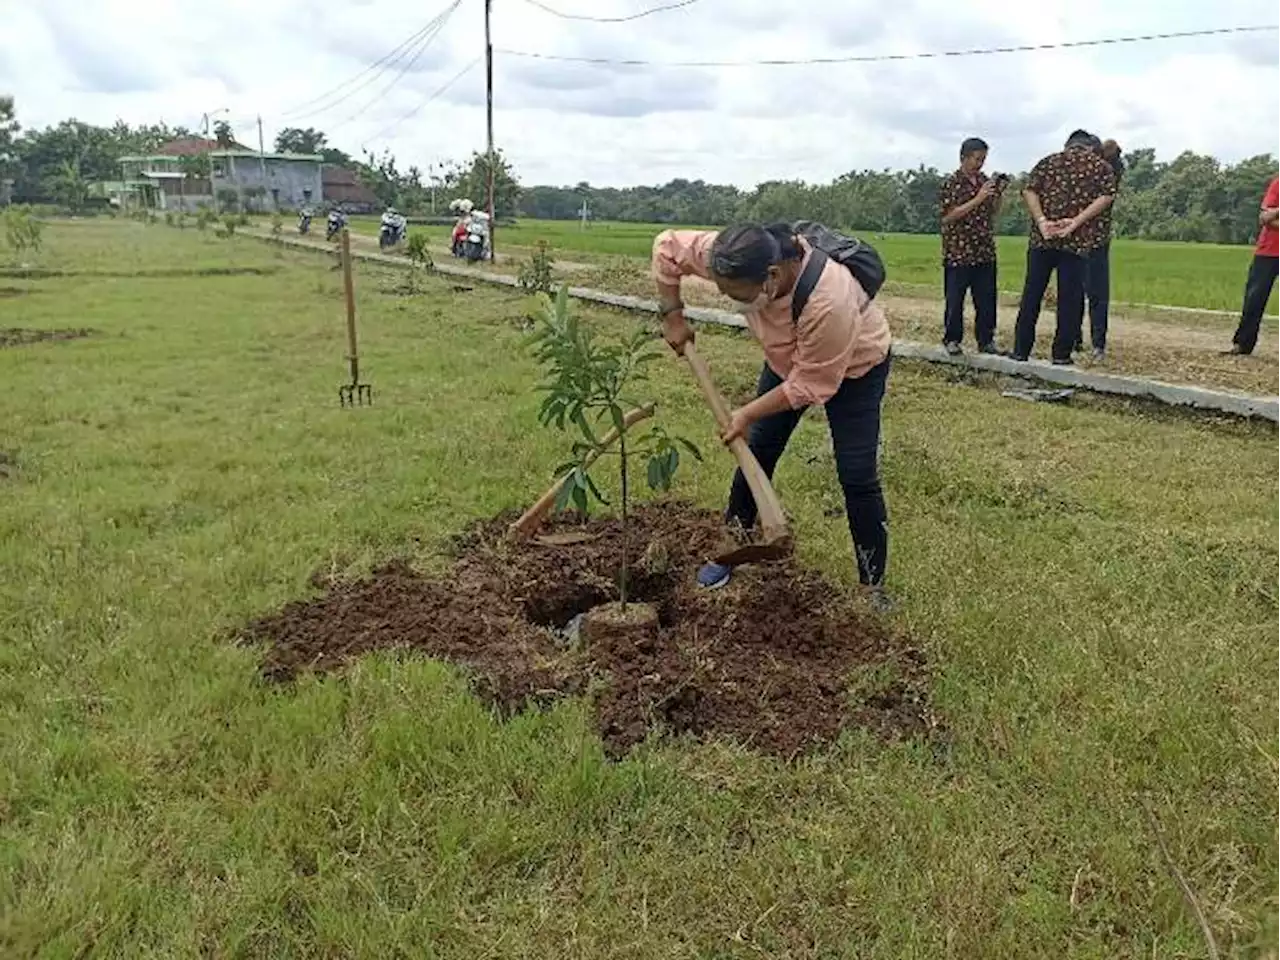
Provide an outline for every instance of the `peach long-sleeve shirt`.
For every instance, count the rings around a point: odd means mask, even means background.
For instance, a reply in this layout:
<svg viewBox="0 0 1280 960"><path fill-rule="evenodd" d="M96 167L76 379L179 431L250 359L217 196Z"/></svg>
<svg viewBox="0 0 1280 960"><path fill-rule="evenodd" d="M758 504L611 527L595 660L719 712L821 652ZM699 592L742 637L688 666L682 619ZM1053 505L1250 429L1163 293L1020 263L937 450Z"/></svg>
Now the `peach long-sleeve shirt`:
<svg viewBox="0 0 1280 960"><path fill-rule="evenodd" d="M871 300L851 272L839 263L828 261L797 323L792 321L792 293L773 300L760 309L744 313L748 327L763 347L767 363L784 380L782 388L792 409L824 403L838 391L844 379L860 377L885 359L890 349L891 335L883 310ZM709 256L716 232L669 230L658 235L653 246L652 268L655 281L674 286L689 274L710 280ZM812 252L807 241L800 239L804 254L802 270Z"/></svg>

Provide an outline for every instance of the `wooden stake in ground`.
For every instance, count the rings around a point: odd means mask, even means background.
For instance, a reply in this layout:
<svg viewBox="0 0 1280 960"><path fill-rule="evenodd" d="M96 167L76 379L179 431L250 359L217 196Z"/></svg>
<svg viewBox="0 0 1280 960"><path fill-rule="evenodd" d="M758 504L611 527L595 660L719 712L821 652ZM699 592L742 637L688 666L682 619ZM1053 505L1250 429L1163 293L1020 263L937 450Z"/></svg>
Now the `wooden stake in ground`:
<svg viewBox="0 0 1280 960"><path fill-rule="evenodd" d="M569 474L558 480L516 521L508 529L508 536L513 539L519 539L530 536L543 521L554 505L555 501ZM588 469L605 450L619 439L621 432L615 427L601 438L599 446L583 462L582 469ZM623 418L624 429L629 429L636 423L653 415L656 409L655 405L651 403L630 411Z"/></svg>
<svg viewBox="0 0 1280 960"><path fill-rule="evenodd" d="M340 239L341 262L344 282L348 344L348 354L351 382L339 388L340 405L345 406L372 404L372 389L370 385L359 382L359 369L355 315L355 306L349 231L344 227L341 232Z"/></svg>

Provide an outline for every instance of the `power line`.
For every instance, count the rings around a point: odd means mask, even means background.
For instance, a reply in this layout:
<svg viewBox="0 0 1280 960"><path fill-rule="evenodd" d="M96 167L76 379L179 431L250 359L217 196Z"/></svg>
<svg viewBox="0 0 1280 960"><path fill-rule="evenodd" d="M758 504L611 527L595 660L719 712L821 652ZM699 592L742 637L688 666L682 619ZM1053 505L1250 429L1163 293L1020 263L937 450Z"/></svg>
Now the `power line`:
<svg viewBox="0 0 1280 960"><path fill-rule="evenodd" d="M346 80L325 92L282 113L282 117L296 119L324 112L345 101L356 92L374 81L399 61L428 34L434 36L444 19L455 10L461 0L456 0L451 6L442 11L386 54ZM371 76L350 89L342 96L322 106L312 106L331 99L361 77L372 72Z"/></svg>
<svg viewBox="0 0 1280 960"><path fill-rule="evenodd" d="M525 0L531 5L547 13L562 19L568 20L604 23L622 23L637 20L658 13L690 6L701 0L681 0L652 8L633 14L615 17L599 17L561 12L538 0Z"/></svg>
<svg viewBox="0 0 1280 960"><path fill-rule="evenodd" d="M340 128L363 113L398 83L421 57L437 36L441 33L449 18L460 4L462 0L454 0L453 4L437 18L437 23L434 31L427 35L411 58L401 68L395 77L369 100L346 117L339 121L333 126Z"/></svg>
<svg viewBox="0 0 1280 960"><path fill-rule="evenodd" d="M772 59L748 61L658 61L570 56L503 49L496 51L504 55L553 61L608 65L699 68L761 66L783 66L901 61L966 57L1126 44L1183 38L1239 34L1280 30L1276 24L1246 26L1139 35L1089 40L915 53L866 55L796 59Z"/></svg>
<svg viewBox="0 0 1280 960"><path fill-rule="evenodd" d="M365 140L361 148L365 147L371 142L379 139L392 130L419 113L427 105L440 97L455 83L474 68L485 58L481 54L471 61L442 85L421 101L411 110Z"/></svg>

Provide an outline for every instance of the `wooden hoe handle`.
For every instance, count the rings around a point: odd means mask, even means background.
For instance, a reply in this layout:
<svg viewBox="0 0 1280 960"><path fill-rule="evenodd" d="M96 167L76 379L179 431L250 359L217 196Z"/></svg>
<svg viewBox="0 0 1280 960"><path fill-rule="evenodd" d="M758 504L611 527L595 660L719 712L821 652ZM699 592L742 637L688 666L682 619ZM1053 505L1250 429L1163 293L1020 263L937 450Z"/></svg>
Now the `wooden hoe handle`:
<svg viewBox="0 0 1280 960"><path fill-rule="evenodd" d="M779 500L770 480L744 440L738 437L729 444L757 505L763 539L769 543L789 537L789 529ZM721 430L729 425L730 413L714 383L707 365L697 352L692 342L685 342L684 354Z"/></svg>

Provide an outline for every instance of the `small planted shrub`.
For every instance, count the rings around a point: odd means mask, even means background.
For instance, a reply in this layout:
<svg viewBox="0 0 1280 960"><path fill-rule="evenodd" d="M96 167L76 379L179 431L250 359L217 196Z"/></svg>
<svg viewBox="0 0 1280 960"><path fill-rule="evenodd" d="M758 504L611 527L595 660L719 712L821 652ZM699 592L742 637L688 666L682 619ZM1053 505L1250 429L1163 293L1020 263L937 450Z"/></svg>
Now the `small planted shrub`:
<svg viewBox="0 0 1280 960"><path fill-rule="evenodd" d="M543 294L550 296L554 291L554 280L553 275L554 259L545 241L539 240L529 261L522 262L518 269L517 280L522 290L528 294Z"/></svg>
<svg viewBox="0 0 1280 960"><path fill-rule="evenodd" d="M570 309L567 288L562 287L554 300L542 293L539 297L542 308L529 344L534 358L543 366L546 376L539 388L545 395L538 414L541 425L575 433L569 459L558 467L555 474L566 477L555 501L558 511L571 506L586 514L591 501L608 504L588 468L603 456L616 456L620 489L619 499L622 541L618 582L622 612L626 611L630 560L628 526L634 460L645 462L644 476L650 490L669 490L679 465L681 448L700 461L701 453L691 442L654 425L639 437L629 437L625 421L628 409L641 406L632 392L647 379L646 366L663 355L653 348L653 335L642 328L619 342L601 343L590 326L580 323ZM612 428L616 433L616 451L605 435Z"/></svg>

